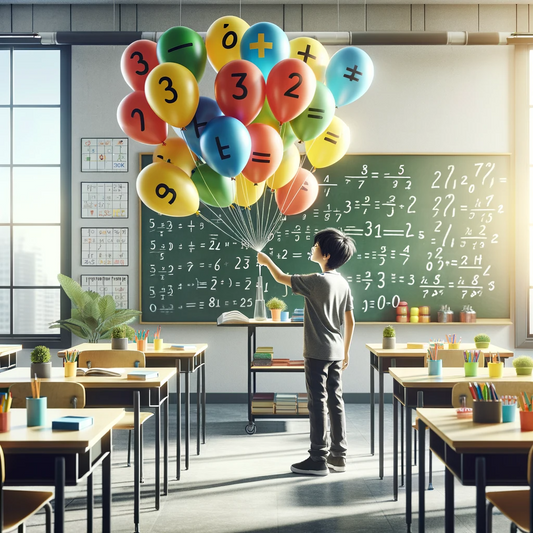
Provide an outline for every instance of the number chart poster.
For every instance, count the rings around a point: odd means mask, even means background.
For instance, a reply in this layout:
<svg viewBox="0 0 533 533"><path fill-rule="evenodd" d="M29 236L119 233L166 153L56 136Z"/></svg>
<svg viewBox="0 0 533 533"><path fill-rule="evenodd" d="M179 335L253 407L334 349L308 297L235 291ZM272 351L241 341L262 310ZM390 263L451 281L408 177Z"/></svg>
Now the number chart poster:
<svg viewBox="0 0 533 533"><path fill-rule="evenodd" d="M81 172L128 172L128 138L81 138Z"/></svg>
<svg viewBox="0 0 533 533"><path fill-rule="evenodd" d="M128 182L81 182L81 218L128 218L129 188Z"/></svg>
<svg viewBox="0 0 533 533"><path fill-rule="evenodd" d="M115 301L117 309L128 309L128 275L82 275L80 284L83 289L95 292L102 296L111 295Z"/></svg>
<svg viewBox="0 0 533 533"><path fill-rule="evenodd" d="M128 266L128 228L107 228L87 227L81 229L82 257L81 266Z"/></svg>
<svg viewBox="0 0 533 533"><path fill-rule="evenodd" d="M318 199L307 212L288 217L263 251L273 258L283 271L290 274L318 272L317 265L309 261L314 233L328 227L337 227L355 239L357 250L355 256L339 270L349 282L353 294L355 319L364 322L395 322L397 304L403 299L410 306L429 305L433 322L441 305L448 305L458 316L464 305L471 305L480 319L510 318L510 269L512 249L510 235L510 160L507 154L457 155L348 155L336 164L314 172L320 185ZM143 322L213 322L223 312L235 309L253 317L258 269L255 252L231 240L216 227L196 217L176 218L159 215L141 205L141 304ZM304 305L303 298L275 283L267 269L262 268L265 301L274 296L285 299L291 313Z"/></svg>

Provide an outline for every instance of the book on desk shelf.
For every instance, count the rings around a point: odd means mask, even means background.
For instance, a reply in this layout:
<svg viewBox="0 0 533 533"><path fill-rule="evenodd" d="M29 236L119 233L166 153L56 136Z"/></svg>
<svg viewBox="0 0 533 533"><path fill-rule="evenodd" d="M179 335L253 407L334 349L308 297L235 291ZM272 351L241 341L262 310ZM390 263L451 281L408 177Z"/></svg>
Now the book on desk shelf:
<svg viewBox="0 0 533 533"><path fill-rule="evenodd" d="M188 351L192 350L196 350L196 345L194 344L171 344L171 348L177 350Z"/></svg>
<svg viewBox="0 0 533 533"><path fill-rule="evenodd" d="M121 368L101 368L97 367L91 368L85 368L79 367L76 371L76 376L80 376L109 377L121 377L125 372L125 370Z"/></svg>
<svg viewBox="0 0 533 533"><path fill-rule="evenodd" d="M66 416L59 418L52 421L52 429L61 430L67 430L74 431L83 429L92 426L94 422L93 417L85 416Z"/></svg>
<svg viewBox="0 0 533 533"><path fill-rule="evenodd" d="M229 324L246 323L251 320L239 311L233 310L234 311L225 312L220 315L217 319L217 325L224 324Z"/></svg>
<svg viewBox="0 0 533 533"><path fill-rule="evenodd" d="M142 380L144 381L150 379L159 377L159 372L151 370L144 370L133 370L127 373L127 379L134 380Z"/></svg>

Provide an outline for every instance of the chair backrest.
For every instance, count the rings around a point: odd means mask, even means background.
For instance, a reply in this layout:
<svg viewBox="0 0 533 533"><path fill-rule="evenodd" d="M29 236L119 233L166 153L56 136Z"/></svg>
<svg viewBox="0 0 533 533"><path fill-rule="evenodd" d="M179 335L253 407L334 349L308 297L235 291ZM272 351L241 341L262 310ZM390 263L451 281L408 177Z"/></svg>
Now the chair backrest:
<svg viewBox="0 0 533 533"><path fill-rule="evenodd" d="M141 351L133 350L86 350L79 353L78 360L78 366L84 368L88 367L97 368L129 368L137 366L145 368L146 364L145 354Z"/></svg>
<svg viewBox="0 0 533 533"><path fill-rule="evenodd" d="M527 393L530 397L533 392L533 382L514 382L494 381L489 378L482 378L481 381L484 382L488 381L494 383L497 394L500 397L504 395L519 396L521 392ZM460 395L466 395L466 404L468 407L472 407L473 401L467 381L455 384L452 391L452 407L460 407ZM480 379L473 377L471 383L475 382L479 383Z"/></svg>
<svg viewBox="0 0 533 533"><path fill-rule="evenodd" d="M460 349L453 349L449 350L445 349L438 350L438 357L443 360L442 365L444 367L463 367L464 363L464 350ZM484 364L484 356L481 352L478 359L478 366L483 368ZM427 368L427 357L424 364Z"/></svg>
<svg viewBox="0 0 533 533"><path fill-rule="evenodd" d="M40 394L47 397L47 408L84 408L86 403L85 394L85 388L80 383L72 382L50 382L40 381ZM26 408L26 398L32 396L31 387L31 382L24 382L22 383L15 383L10 386L9 390L12 395L12 408Z"/></svg>

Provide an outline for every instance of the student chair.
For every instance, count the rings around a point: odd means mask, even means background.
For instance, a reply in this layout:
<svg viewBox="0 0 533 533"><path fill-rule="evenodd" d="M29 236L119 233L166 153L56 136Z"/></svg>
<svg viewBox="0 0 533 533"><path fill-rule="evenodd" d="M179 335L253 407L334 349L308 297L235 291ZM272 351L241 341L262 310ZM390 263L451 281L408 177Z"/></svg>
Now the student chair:
<svg viewBox="0 0 533 533"><path fill-rule="evenodd" d="M52 382L40 381L40 390L41 396L47 396L47 408L84 408L86 400L85 395L85 389L81 384L73 382ZM15 383L10 386L9 391L12 395L12 408L26 408L26 398L32 396L31 387L31 382L22 382L20 383Z"/></svg>
<svg viewBox="0 0 533 533"><path fill-rule="evenodd" d="M5 463L3 449L0 447L0 510L0 522L2 525L2 531L7 532L17 529L19 533L25 532L24 525L25 521L44 507L46 516L45 528L46 533L51 533L51 515L52 511L50 501L54 496L53 492L43 491L34 491L10 489L5 489L3 485L5 481Z"/></svg>
<svg viewBox="0 0 533 533"><path fill-rule="evenodd" d="M144 368L146 365L146 359L143 352L135 350L110 350L83 350L78 356L78 367L105 368L130 368L135 367ZM122 420L115 425L113 429L122 430L128 430L128 446L127 465L131 467L131 451L132 431L134 428L134 412L126 412ZM140 412L140 472L141 482L144 482L143 475L143 448L142 444L143 440L143 425L147 420L153 416L153 412Z"/></svg>

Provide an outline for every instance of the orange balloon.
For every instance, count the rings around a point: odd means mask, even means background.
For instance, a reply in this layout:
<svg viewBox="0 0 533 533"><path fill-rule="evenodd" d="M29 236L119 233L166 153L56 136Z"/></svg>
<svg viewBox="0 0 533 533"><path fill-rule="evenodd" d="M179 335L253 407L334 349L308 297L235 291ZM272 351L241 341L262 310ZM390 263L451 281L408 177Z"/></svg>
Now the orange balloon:
<svg viewBox="0 0 533 533"><path fill-rule="evenodd" d="M283 155L283 142L277 131L273 128L264 124L251 124L247 129L249 130L252 145L251 152L248 162L242 172L245 177L254 183L259 183L265 181L274 173L281 163Z"/></svg>
<svg viewBox="0 0 533 533"><path fill-rule="evenodd" d="M300 168L293 180L276 191L276 201L281 212L285 215L293 215L301 213L309 208L317 198L319 189L317 181L314 175L304 168Z"/></svg>
<svg viewBox="0 0 533 533"><path fill-rule="evenodd" d="M156 148L153 153L153 162L166 162L176 166L185 172L189 176L191 175L192 171L196 166L197 157L189 148L186 142L181 138L169 138Z"/></svg>

